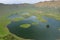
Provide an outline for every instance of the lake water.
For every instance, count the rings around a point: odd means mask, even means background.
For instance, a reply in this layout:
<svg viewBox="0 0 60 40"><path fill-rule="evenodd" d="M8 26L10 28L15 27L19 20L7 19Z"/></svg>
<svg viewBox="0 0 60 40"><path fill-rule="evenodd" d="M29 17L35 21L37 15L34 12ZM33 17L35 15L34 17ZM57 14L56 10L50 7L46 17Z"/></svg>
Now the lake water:
<svg viewBox="0 0 60 40"><path fill-rule="evenodd" d="M36 16L32 16L28 18L21 21L12 22L9 24L8 24L7 28L8 28L10 32L16 35L25 39L29 39L40 40L55 40L60 38L60 30L57 29L60 28L60 21L56 20L52 18L49 18L44 16L43 18L48 21L44 23L37 20L36 21ZM28 28L22 28L19 26L23 24L31 24L31 26ZM32 25L33 22L34 22L38 23L36 25ZM49 25L49 28L46 27L46 25Z"/></svg>

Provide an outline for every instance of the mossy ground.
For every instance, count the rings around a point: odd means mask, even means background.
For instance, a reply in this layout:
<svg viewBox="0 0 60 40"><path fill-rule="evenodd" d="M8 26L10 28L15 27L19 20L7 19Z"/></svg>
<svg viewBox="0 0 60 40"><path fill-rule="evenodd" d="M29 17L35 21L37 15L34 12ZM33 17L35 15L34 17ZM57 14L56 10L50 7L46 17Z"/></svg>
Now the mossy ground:
<svg viewBox="0 0 60 40"><path fill-rule="evenodd" d="M42 16L45 16L53 18L60 21L60 12L57 12L58 9L52 8L54 7L49 8L45 7L47 8L43 7L37 8L31 7L27 6L29 7L24 8L26 7L19 8L15 10L9 9L9 7L7 7L3 10L1 10L5 12L0 13L0 37L3 37L9 34L10 33L8 29L7 30L7 25L12 21L10 20L9 20L8 16L12 15L13 14L17 13L24 18L17 18L13 19L13 21L18 21L26 19L25 18L29 18L31 16L36 16L38 18L36 19L42 22L47 22L47 20L43 19ZM22 15L22 12L28 12L28 14L26 14ZM37 23L32 23L34 25ZM5 39L0 39L0 40L4 40ZM7 11L4 11L5 10ZM28 24L28 26L29 26L29 25ZM22 39L22 38L21 37L21 39Z"/></svg>

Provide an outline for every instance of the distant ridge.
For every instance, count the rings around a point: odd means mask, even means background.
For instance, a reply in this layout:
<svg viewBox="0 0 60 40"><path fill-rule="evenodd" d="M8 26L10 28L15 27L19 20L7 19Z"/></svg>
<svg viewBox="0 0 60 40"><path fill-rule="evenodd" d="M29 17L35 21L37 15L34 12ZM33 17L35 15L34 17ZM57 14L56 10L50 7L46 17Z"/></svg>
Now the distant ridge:
<svg viewBox="0 0 60 40"><path fill-rule="evenodd" d="M46 2L41 2L34 4L36 7L46 6L51 7L60 7L60 1L44 1Z"/></svg>
<svg viewBox="0 0 60 40"><path fill-rule="evenodd" d="M10 5L11 6L25 6L32 5L36 7L48 6L49 7L60 7L60 1L43 1L45 2L40 2L33 4L26 3L16 4L6 4L0 3L0 6L4 6L2 5L6 6L4 5L8 6Z"/></svg>
<svg viewBox="0 0 60 40"><path fill-rule="evenodd" d="M15 7L22 7L27 6L31 6L32 4L27 3L15 4L6 4L0 3L0 9L2 7L6 8L4 7L8 8L6 7L12 7L10 8Z"/></svg>

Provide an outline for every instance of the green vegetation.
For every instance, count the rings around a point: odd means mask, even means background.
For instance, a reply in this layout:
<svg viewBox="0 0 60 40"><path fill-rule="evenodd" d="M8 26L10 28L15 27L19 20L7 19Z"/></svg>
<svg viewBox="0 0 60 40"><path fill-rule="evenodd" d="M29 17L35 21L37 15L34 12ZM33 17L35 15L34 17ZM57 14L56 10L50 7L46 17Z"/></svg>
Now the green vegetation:
<svg viewBox="0 0 60 40"><path fill-rule="evenodd" d="M56 29L60 31L60 28Z"/></svg>
<svg viewBox="0 0 60 40"><path fill-rule="evenodd" d="M31 27L31 24L23 24L19 26L23 28L27 28Z"/></svg>
<svg viewBox="0 0 60 40"><path fill-rule="evenodd" d="M48 14L42 14L45 16L53 18L57 20L60 20L60 14L55 14L52 13Z"/></svg>
<svg viewBox="0 0 60 40"><path fill-rule="evenodd" d="M0 37L0 40L25 40L22 38L20 38L10 33L10 34L5 35L4 37ZM25 39L28 40L30 39Z"/></svg>
<svg viewBox="0 0 60 40"><path fill-rule="evenodd" d="M37 25L39 23L33 22L32 25Z"/></svg>
<svg viewBox="0 0 60 40"><path fill-rule="evenodd" d="M0 36L3 36L9 33L9 32L6 26L8 26L6 25L10 23L7 18L6 20L5 17L1 17L0 22Z"/></svg>
<svg viewBox="0 0 60 40"><path fill-rule="evenodd" d="M26 19L22 17L23 18L13 18L12 21L20 21Z"/></svg>
<svg viewBox="0 0 60 40"><path fill-rule="evenodd" d="M48 21L43 18L41 17L46 16L52 18L53 18L60 21L60 7L51 7L47 6L43 7L45 6L41 7L39 7L41 6L37 7L32 4L24 4L26 5L25 7L22 3L22 7L19 3L19 5L6 5L2 4L4 5L0 5L1 6L0 9L0 40L8 40L12 40L9 36L7 36L9 33L10 33L7 28L7 25L12 21L18 21L26 19L32 16L36 16L37 18L36 19L42 22L46 22ZM20 16L22 17L16 18L12 18L14 19L10 20L8 16L13 15L11 14L16 14L16 13ZM30 24L23 24L21 25L20 26L20 27L24 28L28 28L32 25ZM39 24L34 22L32 24L34 25ZM18 40L19 39L14 39L14 40ZM7 37L7 39L5 37L6 35ZM3 36L4 38L5 39L2 38ZM25 13L26 12L28 13ZM60 30L60 29L59 28L59 30ZM13 36L13 38L14 38L14 37ZM11 39L9 39L9 38L10 38Z"/></svg>

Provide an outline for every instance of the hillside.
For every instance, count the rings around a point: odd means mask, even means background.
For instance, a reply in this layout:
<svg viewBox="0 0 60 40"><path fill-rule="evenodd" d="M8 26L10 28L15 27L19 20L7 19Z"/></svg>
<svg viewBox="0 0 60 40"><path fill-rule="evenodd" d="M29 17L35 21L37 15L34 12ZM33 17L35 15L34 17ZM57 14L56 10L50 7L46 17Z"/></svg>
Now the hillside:
<svg viewBox="0 0 60 40"><path fill-rule="evenodd" d="M8 30L7 25L13 21L15 22L15 21L20 21L26 19L32 16L33 18L32 19L34 19L35 15L39 21L41 21L42 23L48 22L50 24L50 22L49 22L43 18L45 16L46 17L54 19L55 20L60 22L60 1L45 1L45 2L40 2L35 4L27 4L27 3L24 3L24 4L2 4L2 3L0 3L0 38L1 38L1 40L4 40L2 39L3 37L7 36L8 39L7 40L9 39L9 36L15 36L15 35L10 34L9 30ZM56 24L51 23L51 24L56 25L60 27L59 23L56 22ZM28 40L28 39L19 38L15 40L18 40L21 39L21 40ZM32 23L34 25L38 23ZM53 20L52 22L54 22ZM23 27L24 25L22 25ZM14 19L12 20L12 19ZM60 36L59 37L60 38ZM22 18L21 18L22 17ZM30 18L31 19L31 18ZM58 25L57 25L58 24ZM25 28L25 27L24 27ZM2 38L1 38L2 37ZM11 40L11 39L10 39Z"/></svg>
<svg viewBox="0 0 60 40"><path fill-rule="evenodd" d="M32 6L32 4L10 4L12 5L8 4L0 4L0 14L3 15L8 13L12 13L10 12L14 13L15 12L16 14L17 11L29 8L33 7Z"/></svg>
<svg viewBox="0 0 60 40"><path fill-rule="evenodd" d="M58 17L60 14L60 1L47 1L43 2L40 2L33 5L37 8L38 11L42 11L43 15L47 16L50 17L48 16L58 19L60 19L60 17Z"/></svg>
<svg viewBox="0 0 60 40"><path fill-rule="evenodd" d="M47 1L43 2L40 2L35 4L36 7L48 6L49 7L60 7L60 1Z"/></svg>

